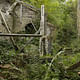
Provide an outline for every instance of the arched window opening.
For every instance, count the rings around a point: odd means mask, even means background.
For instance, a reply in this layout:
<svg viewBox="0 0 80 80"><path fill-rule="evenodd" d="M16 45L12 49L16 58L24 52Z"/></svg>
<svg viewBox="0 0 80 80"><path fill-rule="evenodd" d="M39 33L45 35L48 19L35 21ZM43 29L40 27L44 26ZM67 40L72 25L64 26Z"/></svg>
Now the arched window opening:
<svg viewBox="0 0 80 80"><path fill-rule="evenodd" d="M25 27L25 33L28 34L34 34L35 32L34 28L32 24L33 23L28 23Z"/></svg>

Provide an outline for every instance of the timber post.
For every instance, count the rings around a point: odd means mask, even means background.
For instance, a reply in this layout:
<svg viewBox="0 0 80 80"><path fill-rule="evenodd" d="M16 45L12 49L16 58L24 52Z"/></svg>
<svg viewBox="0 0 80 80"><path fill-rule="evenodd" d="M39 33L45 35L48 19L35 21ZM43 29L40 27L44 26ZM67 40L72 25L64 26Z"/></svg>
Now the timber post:
<svg viewBox="0 0 80 80"><path fill-rule="evenodd" d="M46 55L45 42L45 38L43 38L45 35L45 14L44 9L44 5L41 5L41 15L40 28L40 33L42 36L40 39L39 50L40 48L39 52L40 50L40 54L42 57L45 53Z"/></svg>

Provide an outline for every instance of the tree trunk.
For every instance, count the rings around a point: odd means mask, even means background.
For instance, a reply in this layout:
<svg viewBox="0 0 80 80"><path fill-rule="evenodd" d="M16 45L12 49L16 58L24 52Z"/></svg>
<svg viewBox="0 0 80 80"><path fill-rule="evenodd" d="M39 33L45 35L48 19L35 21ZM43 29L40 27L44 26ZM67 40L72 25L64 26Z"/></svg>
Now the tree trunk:
<svg viewBox="0 0 80 80"><path fill-rule="evenodd" d="M78 33L78 37L80 37L80 0L78 0L77 5L77 27Z"/></svg>

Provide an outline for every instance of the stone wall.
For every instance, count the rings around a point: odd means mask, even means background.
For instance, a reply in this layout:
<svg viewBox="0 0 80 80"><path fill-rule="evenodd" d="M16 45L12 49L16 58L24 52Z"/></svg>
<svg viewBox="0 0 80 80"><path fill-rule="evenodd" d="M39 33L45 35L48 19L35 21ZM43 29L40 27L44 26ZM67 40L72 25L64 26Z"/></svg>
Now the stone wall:
<svg viewBox="0 0 80 80"><path fill-rule="evenodd" d="M9 18L8 20L9 16L7 16L5 12L6 12L6 9L7 11L10 6L10 4L4 0L0 0L0 9L2 10L3 14L5 17L5 18L7 21L8 23ZM1 14L0 16L0 32L6 32L3 21L2 22ZM10 22L12 20L11 18Z"/></svg>
<svg viewBox="0 0 80 80"><path fill-rule="evenodd" d="M31 21L35 21L37 17L36 18L37 14L35 11L33 11L26 6L28 5L23 5L22 8L22 24L20 21L20 5L17 5L13 13L12 11L12 14L6 14L6 11L10 8L11 4L8 2L6 1L8 0L0 0L0 9L2 9L3 14L5 18L10 30L12 30L10 31L15 33L16 32L24 31L25 30L25 26L29 23L31 23ZM2 20L1 15L0 16L0 32L6 32L6 30L4 24Z"/></svg>

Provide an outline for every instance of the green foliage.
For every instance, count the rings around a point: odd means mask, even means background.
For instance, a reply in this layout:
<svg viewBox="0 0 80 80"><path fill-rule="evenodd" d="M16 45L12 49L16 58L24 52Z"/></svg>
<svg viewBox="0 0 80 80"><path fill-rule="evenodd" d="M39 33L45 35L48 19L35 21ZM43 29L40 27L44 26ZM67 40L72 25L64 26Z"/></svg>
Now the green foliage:
<svg viewBox="0 0 80 80"><path fill-rule="evenodd" d="M67 47L71 49L71 53L70 51L66 51L54 61L48 73L47 78L46 80L80 80L80 76L77 73L78 70L79 72L79 69L71 71L67 71L66 68L72 65L78 61L80 61L80 40L77 40L77 18L76 14L77 10L76 11L77 5L76 7L77 1L78 0L68 0L66 3L65 0L24 0L26 3L26 1L31 4L37 8L40 8L44 3L45 7L45 11L47 14L48 21L54 25L56 29L56 37L53 44L53 54L52 56L47 55L46 58L48 58L53 59L51 58L56 55L57 51L58 53L61 48L67 48ZM50 61L49 59L47 60L43 60L42 62L42 58L45 59L45 56L41 57L39 55L39 51L38 53L39 47L38 49L39 42L38 44L39 39L37 38L31 42L31 44L26 46L25 49L25 53L20 53L16 54L14 50L12 45L8 42L10 41L0 41L0 64L3 66L7 64L11 65L11 68L9 69L1 69L0 72L2 75L2 77L6 78L3 80L43 80L45 79L45 75L48 69L48 68ZM20 47L24 47L24 46L29 39L30 38L24 39L26 38L17 38L16 40L16 44ZM41 25L39 23L40 19L35 22L36 26L37 26ZM21 32L19 33L23 33L25 32Z"/></svg>
<svg viewBox="0 0 80 80"><path fill-rule="evenodd" d="M59 44L63 46L69 46L73 40L77 37L77 15L76 17L77 13L77 0L72 1L74 0L68 0L66 3L65 0L29 0L29 3L38 8L41 8L41 4L42 6L44 3L45 7L45 13L47 13L47 17L49 22L51 23L55 26L56 26L57 31L56 32L57 34L56 35L57 37L56 42L57 40Z"/></svg>

